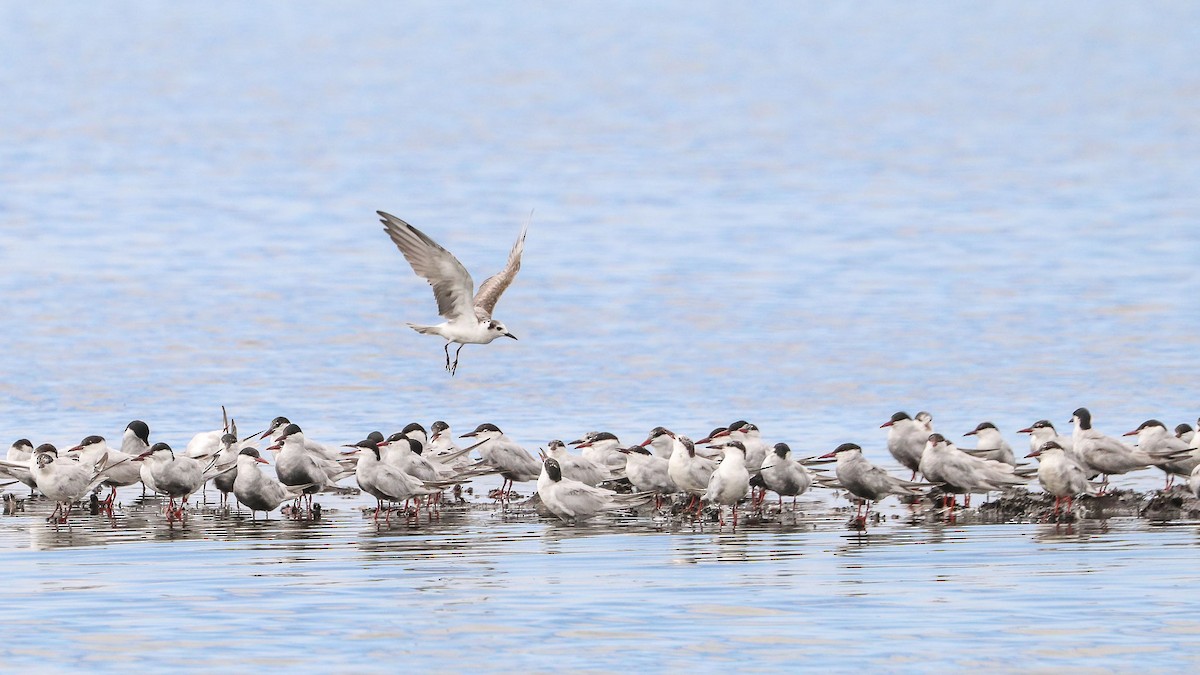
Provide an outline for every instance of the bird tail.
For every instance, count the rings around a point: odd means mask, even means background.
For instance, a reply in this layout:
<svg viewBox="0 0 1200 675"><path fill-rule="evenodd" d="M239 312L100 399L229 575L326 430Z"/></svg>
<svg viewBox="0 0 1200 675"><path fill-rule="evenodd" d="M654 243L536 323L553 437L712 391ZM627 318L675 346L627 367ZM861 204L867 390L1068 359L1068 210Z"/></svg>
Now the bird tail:
<svg viewBox="0 0 1200 675"><path fill-rule="evenodd" d="M415 331L421 334L436 334L435 327L431 326L420 325L411 323L405 324Z"/></svg>

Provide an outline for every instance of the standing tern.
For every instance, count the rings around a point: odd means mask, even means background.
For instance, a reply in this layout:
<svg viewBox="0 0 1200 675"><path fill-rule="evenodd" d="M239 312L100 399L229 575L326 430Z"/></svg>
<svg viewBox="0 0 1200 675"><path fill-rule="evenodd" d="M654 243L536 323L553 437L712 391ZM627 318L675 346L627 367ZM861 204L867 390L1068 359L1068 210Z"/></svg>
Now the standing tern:
<svg viewBox="0 0 1200 675"><path fill-rule="evenodd" d="M977 436L978 442L975 449L963 451L974 456L992 460L1011 465L1016 465L1016 459L1013 450L993 423L989 421L978 423L976 428L964 434L964 436Z"/></svg>
<svg viewBox="0 0 1200 675"><path fill-rule="evenodd" d="M711 475L703 497L703 501L717 506L719 522L724 525L723 506L732 506L733 525L736 529L737 519L737 504L750 493L750 475L746 465L746 448L742 442L735 440L725 444L726 451L723 458Z"/></svg>
<svg viewBox="0 0 1200 675"><path fill-rule="evenodd" d="M382 211L377 211L385 230L419 277L425 278L432 287L438 306L438 313L447 320L437 325L406 324L419 333L439 336L445 339L446 370L453 376L457 369L459 354L465 344L487 344L500 337L516 338L503 323L492 318L492 313L500 297L513 281L520 268L526 233L525 227L510 252L505 269L482 282L476 294L472 276L456 257L425 234L402 220ZM452 342L459 345L452 364L450 360L449 346Z"/></svg>
<svg viewBox="0 0 1200 675"><path fill-rule="evenodd" d="M888 429L887 446L890 453L900 464L913 472L912 478L916 477L927 440L932 428L932 417L924 413L929 422L913 420L906 412L900 411L893 414L891 418L879 427Z"/></svg>
<svg viewBox="0 0 1200 675"><path fill-rule="evenodd" d="M563 476L558 460L552 457L545 459L537 481L537 491L542 502L550 511L564 522L572 524L591 517L599 512L630 509L649 500L653 496L646 493L622 494L589 485Z"/></svg>
<svg viewBox="0 0 1200 675"><path fill-rule="evenodd" d="M835 473L839 484L859 500L859 510L853 522L864 527L872 504L891 495L906 497L920 495L917 489L921 484L891 476L884 469L873 464L863 456L861 447L853 443L844 443L820 458L825 459L837 458ZM864 502L866 506L866 513L861 513Z"/></svg>
<svg viewBox="0 0 1200 675"><path fill-rule="evenodd" d="M384 502L407 502L412 499L440 492L440 488L426 486L422 481L387 463L382 460L379 446L375 441L368 439L356 444L360 455L355 470L356 480L360 488L378 499L374 519L377 523L379 513L385 506ZM391 509L386 509L386 520L389 525ZM417 515L419 519L419 509Z"/></svg>
<svg viewBox="0 0 1200 675"><path fill-rule="evenodd" d="M504 480L498 494L502 502L507 502L511 495L511 487L517 482L536 481L542 472L542 464L522 447L510 439L494 424L482 423L473 431L462 435L463 438L475 438L479 440L471 447L477 449L481 458L481 462L494 468L500 473Z"/></svg>
<svg viewBox="0 0 1200 675"><path fill-rule="evenodd" d="M308 486L304 485L291 486L285 485L273 476L266 475L257 464L268 464L255 447L244 447L237 453L236 469L221 475L234 475L232 490L236 500L251 510L252 521L257 511L263 511L269 521L269 512L279 507L282 502L299 498Z"/></svg>
<svg viewBox="0 0 1200 675"><path fill-rule="evenodd" d="M56 447L50 444L42 444L33 451L29 468L40 492L56 502L56 508L48 520L58 523L66 523L74 503L80 499L103 479L102 467L107 458L102 456L96 464L87 464L70 460L64 457L60 459Z"/></svg>
<svg viewBox="0 0 1200 675"><path fill-rule="evenodd" d="M1166 475L1165 489L1170 489L1175 475L1188 477L1196 466L1200 465L1200 450L1194 449L1185 441L1169 432L1161 420L1151 419L1144 422L1136 429L1123 434L1127 436L1137 435L1138 439L1138 449L1153 457L1170 454L1178 457L1173 461L1157 465Z"/></svg>
<svg viewBox="0 0 1200 675"><path fill-rule="evenodd" d="M318 492L326 485L333 485L338 480L353 473L335 461L331 461L309 448L303 433L298 425L288 423L276 438L276 443L267 449L278 450L276 457L276 472L280 481L288 486L309 485L303 492L307 499L307 512L311 515L313 511L313 495Z"/></svg>
<svg viewBox="0 0 1200 675"><path fill-rule="evenodd" d="M141 480L141 465L133 461L135 456L107 446L105 439L97 434L85 438L67 452L78 453L82 463L96 465L105 457L103 485L111 489L109 496L102 502L102 506L111 516L118 487L134 485Z"/></svg>
<svg viewBox="0 0 1200 675"><path fill-rule="evenodd" d="M156 491L166 495L169 500L166 513L168 523L185 519L185 510L188 497L202 488L207 479L204 465L199 460L183 455L176 455L168 444L159 442L132 460L143 463L142 469L143 481L148 474Z"/></svg>
<svg viewBox="0 0 1200 675"><path fill-rule="evenodd" d="M671 479L681 491L689 495L692 499L688 506L689 510L694 505L698 516L702 507L701 497L706 493L709 482L718 465L716 461L698 455L694 444L687 436L677 435L672 437L675 445L668 463L668 472Z"/></svg>
<svg viewBox="0 0 1200 675"><path fill-rule="evenodd" d="M1073 436L1074 448L1088 468L1102 474L1101 495L1106 490L1109 476L1139 470L1173 461L1177 457L1155 455L1136 449L1100 432L1092 427L1092 418L1089 410L1085 408L1077 408L1070 421L1074 426Z"/></svg>
<svg viewBox="0 0 1200 675"><path fill-rule="evenodd" d="M31 489L31 496L33 495L33 491L37 486L31 472L33 451L34 447L28 439L19 439L10 446L7 452L6 459L13 466L0 467L0 470L16 479Z"/></svg>
<svg viewBox="0 0 1200 675"><path fill-rule="evenodd" d="M796 497L805 493L812 486L812 477L806 467L792 458L791 448L785 443L776 443L773 447L772 451L763 462L760 475L766 488L778 494L780 511L783 509L783 497L788 496L792 497L794 506Z"/></svg>
<svg viewBox="0 0 1200 675"><path fill-rule="evenodd" d="M672 495L680 491L670 477L669 470L669 459L653 454L642 445L636 445L626 449L618 450L627 455L626 470L626 475L637 492L645 492L654 494L656 510L661 508L663 497Z"/></svg>
<svg viewBox="0 0 1200 675"><path fill-rule="evenodd" d="M929 435L919 468L926 480L940 485L951 508L953 508L956 494L969 494L1003 491L1026 482L1024 478L1015 474L1013 465L971 455L958 448L939 433Z"/></svg>
<svg viewBox="0 0 1200 675"><path fill-rule="evenodd" d="M1075 496L1093 493L1093 489L1087 475L1087 471L1065 452L1063 447L1055 441L1048 441L1039 449L1030 453L1025 457L1035 457L1039 459L1038 480L1044 490L1055 497L1054 516L1058 516L1061 502L1066 501L1066 513L1070 515Z"/></svg>

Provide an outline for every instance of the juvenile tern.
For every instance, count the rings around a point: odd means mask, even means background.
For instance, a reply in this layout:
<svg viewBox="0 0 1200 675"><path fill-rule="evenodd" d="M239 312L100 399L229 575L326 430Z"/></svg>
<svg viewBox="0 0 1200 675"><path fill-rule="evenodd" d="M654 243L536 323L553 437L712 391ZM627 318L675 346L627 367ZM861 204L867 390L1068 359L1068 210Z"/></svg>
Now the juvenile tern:
<svg viewBox="0 0 1200 675"><path fill-rule="evenodd" d="M1066 453L1060 444L1054 441L1048 441L1039 449L1030 453L1025 457L1036 457L1039 461L1037 476L1043 490L1055 497L1054 516L1058 515L1061 503L1066 500L1066 513L1071 514L1074 498L1080 495L1091 494L1093 490L1085 469Z"/></svg>
<svg viewBox="0 0 1200 675"><path fill-rule="evenodd" d="M524 228L510 252L505 269L482 282L476 294L472 276L456 257L425 234L402 220L382 211L377 211L385 230L419 277L427 280L432 287L438 306L438 313L447 320L437 325L406 324L419 333L445 338L446 370L453 376L457 369L459 353L465 344L487 344L500 337L516 338L503 323L492 318L492 313L499 298L512 282L520 268L526 233ZM452 364L448 353L451 342L459 345Z"/></svg>

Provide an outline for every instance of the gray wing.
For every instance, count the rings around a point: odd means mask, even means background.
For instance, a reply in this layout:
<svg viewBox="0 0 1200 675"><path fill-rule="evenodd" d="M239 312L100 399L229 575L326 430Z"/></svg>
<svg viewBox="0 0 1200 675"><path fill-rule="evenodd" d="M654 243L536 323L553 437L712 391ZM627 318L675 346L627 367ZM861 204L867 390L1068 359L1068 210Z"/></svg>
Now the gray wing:
<svg viewBox="0 0 1200 675"><path fill-rule="evenodd" d="M451 321L474 316L472 297L475 285L470 274L457 258L422 232L402 220L385 212L377 211L385 230L417 274L428 281L432 287L440 315Z"/></svg>
<svg viewBox="0 0 1200 675"><path fill-rule="evenodd" d="M474 307L486 316L481 318L485 320L490 319L495 306L503 292L510 286L520 268L527 228L522 229L521 233L510 252L506 266L502 271L490 277L483 282L474 298Z"/></svg>

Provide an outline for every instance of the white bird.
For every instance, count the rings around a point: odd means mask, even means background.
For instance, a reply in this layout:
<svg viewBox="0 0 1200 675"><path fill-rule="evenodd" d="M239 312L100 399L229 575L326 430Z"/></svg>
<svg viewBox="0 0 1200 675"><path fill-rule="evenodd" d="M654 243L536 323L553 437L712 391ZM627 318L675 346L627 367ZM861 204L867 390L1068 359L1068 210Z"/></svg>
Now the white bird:
<svg viewBox="0 0 1200 675"><path fill-rule="evenodd" d="M1066 501L1066 512L1070 514L1075 496L1093 493L1093 488L1088 479L1087 471L1072 458L1064 452L1064 448L1055 441L1048 441L1039 449L1030 453L1025 457L1037 457L1039 462L1037 475L1039 482L1046 492L1055 496L1054 515L1058 515L1061 502Z"/></svg>
<svg viewBox="0 0 1200 675"><path fill-rule="evenodd" d="M278 478L283 483L290 486L309 485L303 492L307 499L307 513L312 514L312 496L327 485L334 485L337 480L354 473L337 462L328 460L308 447L302 431L298 425L289 423L285 426L269 450L278 450L275 467Z"/></svg>
<svg viewBox="0 0 1200 675"><path fill-rule="evenodd" d="M680 491L671 478L669 472L669 460L651 453L651 451L640 445L636 445L619 451L627 455L626 470L626 475L630 482L637 491L654 494L656 511L661 507L663 497L672 495Z"/></svg>
<svg viewBox="0 0 1200 675"><path fill-rule="evenodd" d="M1200 449L1195 449L1187 442L1169 432L1161 420L1151 419L1144 422L1136 429L1124 434L1126 436L1136 435L1138 439L1138 449L1153 457L1172 455L1178 458L1173 461L1156 465L1166 474L1166 484L1164 489L1170 489L1175 475L1189 477L1195 467L1200 465Z"/></svg>
<svg viewBox="0 0 1200 675"><path fill-rule="evenodd" d="M1188 486L1192 493L1198 498L1200 498L1200 466L1197 466L1190 475L1188 479Z"/></svg>
<svg viewBox="0 0 1200 675"><path fill-rule="evenodd" d="M429 459L438 461L457 468L462 468L470 463L469 453L464 453L455 442L449 425L445 421L439 420L433 423L430 428L431 435L427 444L427 452L430 456Z"/></svg>
<svg viewBox="0 0 1200 675"><path fill-rule="evenodd" d="M644 448L650 447L654 455L668 460L671 456L674 445L674 434L662 426L657 426L651 430L646 439L639 446Z"/></svg>
<svg viewBox="0 0 1200 675"><path fill-rule="evenodd" d="M31 470L33 465L32 460L34 447L28 439L18 439L9 447L5 459L10 464L0 467L0 471L16 479L31 489L31 493L37 487Z"/></svg>
<svg viewBox="0 0 1200 675"><path fill-rule="evenodd" d="M560 465L555 458L547 458L544 462L537 481L537 491L543 505L563 521L572 524L604 511L631 509L653 497L646 493L620 494L586 484L563 476Z"/></svg>
<svg viewBox="0 0 1200 675"><path fill-rule="evenodd" d="M417 451L423 447L418 439L408 437L402 431L388 437L385 442L378 444L380 448L386 447L387 451L381 455L385 462L409 474L422 481L437 481L451 476L452 471L444 475L440 474L436 468Z"/></svg>
<svg viewBox="0 0 1200 675"><path fill-rule="evenodd" d="M703 497L704 502L717 505L720 524L724 524L722 506L732 506L733 526L737 525L737 504L750 494L750 474L747 469L745 456L746 448L742 442L735 440L725 444L725 455L711 476Z"/></svg>
<svg viewBox="0 0 1200 675"><path fill-rule="evenodd" d="M120 451L125 454L135 458L150 448L149 438L150 430L147 424L140 420L133 420L126 427L122 435ZM145 482L148 476L147 472L142 472L141 477L143 484L142 496L145 497L147 489L152 493L156 492L153 485ZM144 465L138 464L139 469Z"/></svg>
<svg viewBox="0 0 1200 675"><path fill-rule="evenodd" d="M106 458L102 456L98 465L72 461L64 457L60 459L56 447L50 444L42 444L32 451L29 469L40 493L56 502L56 508L48 520L57 523L67 523L73 504L80 499L104 478L100 470ZM6 459L3 466L10 466ZM23 467L23 463L14 463Z"/></svg>
<svg viewBox="0 0 1200 675"><path fill-rule="evenodd" d="M407 260L417 275L427 280L432 287L438 306L438 313L447 320L437 325L406 324L419 333L439 336L445 339L446 370L454 375L462 347L467 344L487 344L501 336L515 339L502 322L492 319L492 313L499 298L512 282L520 268L526 233L525 227L510 252L505 269L482 282L476 294L472 276L457 258L422 232L402 220L382 211L377 211L385 230ZM452 364L450 360L449 347L451 343L459 344Z"/></svg>
<svg viewBox="0 0 1200 675"><path fill-rule="evenodd" d="M508 501L513 483L537 480L542 470L542 464L522 447L510 439L494 424L482 423L473 431L462 435L463 438L475 438L480 440L471 447L480 453L481 463L494 467L504 480L498 493L501 501Z"/></svg>
<svg viewBox="0 0 1200 675"><path fill-rule="evenodd" d="M1122 474L1173 461L1172 457L1161 457L1136 449L1121 442L1117 439L1103 434L1093 428L1091 414L1086 408L1078 408L1072 415L1071 422L1074 426L1073 441L1075 450L1086 467L1103 475L1101 493L1106 490L1109 475Z"/></svg>
<svg viewBox="0 0 1200 675"><path fill-rule="evenodd" d="M698 516L702 505L700 499L707 491L709 480L719 464L715 461L697 455L694 443L687 436L673 435L674 446L668 465L668 472L671 479L681 491L692 497L689 510L694 503Z"/></svg>
<svg viewBox="0 0 1200 675"><path fill-rule="evenodd" d="M781 512L783 507L783 497L788 496L793 497L793 505L796 498L809 490L812 484L812 476L805 466L793 459L790 447L785 443L776 443L772 449L772 453L763 461L763 465L759 474L766 489L775 492L779 497L779 505Z"/></svg>
<svg viewBox="0 0 1200 675"><path fill-rule="evenodd" d="M626 456L618 451L620 447L620 441L614 434L607 432L596 432L581 443L576 444L576 448L580 450L583 457L590 460L596 464L605 467L610 471L620 472L624 468Z"/></svg>
<svg viewBox="0 0 1200 675"><path fill-rule="evenodd" d="M928 422L913 420L906 412L900 411L893 414L889 420L882 424L880 428L888 428L887 447L892 456L903 466L911 470L914 478L919 470L922 455L932 428L932 417L925 413Z"/></svg>
<svg viewBox="0 0 1200 675"><path fill-rule="evenodd" d="M967 432L964 436L975 436L979 439L975 449L962 450L974 456L992 460L1011 465L1016 465L1016 459L1013 450L993 423L989 421L985 421L978 424L974 430Z"/></svg>
<svg viewBox="0 0 1200 675"><path fill-rule="evenodd" d="M196 459L182 455L176 455L168 444L160 442L132 460L143 463L142 470L143 482L148 476L156 492L167 495L169 501L166 514L168 522L184 519L187 500L190 495L202 488L207 478L205 474L205 465ZM175 500L179 500L178 507Z"/></svg>
<svg viewBox="0 0 1200 675"><path fill-rule="evenodd" d="M226 434L232 433L236 438L236 424L231 424L224 407L222 405L223 427L218 430L200 432L194 435L185 447L184 454L189 457L201 459L211 456L219 451L222 445L222 437Z"/></svg>
<svg viewBox="0 0 1200 675"><path fill-rule="evenodd" d="M929 436L919 467L921 473L928 482L940 484L952 509L956 494L986 493L993 491L1003 491L1026 482L1024 478L1014 474L1014 466L993 460L978 458L961 450L939 433L934 433Z"/></svg>
<svg viewBox="0 0 1200 675"><path fill-rule="evenodd" d="M378 444L370 438L356 444L360 455L355 469L356 481L362 490L376 497L378 502L374 517L377 523L379 511L384 508L384 502L407 502L412 499L433 494L441 489L428 486L418 479L388 464L382 460ZM390 525L390 508L386 512L386 520Z"/></svg>
<svg viewBox="0 0 1200 675"><path fill-rule="evenodd" d="M884 469L873 464L864 457L860 446L853 443L844 443L820 458L825 459L837 458L835 472L839 485L860 499L859 512L853 521L865 526L872 504L885 498L890 495L905 496L920 495L916 488L922 485L891 476ZM861 513L864 502L866 506L866 513Z"/></svg>
<svg viewBox="0 0 1200 675"><path fill-rule="evenodd" d="M136 456L108 447L105 438L93 434L83 439L80 444L69 449L69 453L78 453L81 463L95 465L104 458L108 458L103 467L104 479L102 484L112 490L102 505L111 515L118 487L132 486L140 481L142 465L133 461Z"/></svg>
<svg viewBox="0 0 1200 675"><path fill-rule="evenodd" d="M251 510L253 520L257 511L263 511L269 521L269 512L279 507L284 501L298 499L308 486L304 485L291 486L285 485L276 478L261 471L257 464L268 464L255 447L244 447L237 454L236 469L221 475L234 475L232 491L237 501Z"/></svg>

